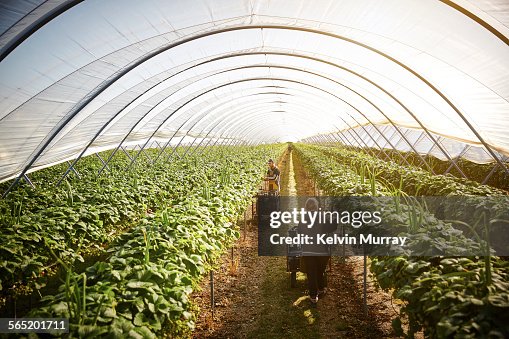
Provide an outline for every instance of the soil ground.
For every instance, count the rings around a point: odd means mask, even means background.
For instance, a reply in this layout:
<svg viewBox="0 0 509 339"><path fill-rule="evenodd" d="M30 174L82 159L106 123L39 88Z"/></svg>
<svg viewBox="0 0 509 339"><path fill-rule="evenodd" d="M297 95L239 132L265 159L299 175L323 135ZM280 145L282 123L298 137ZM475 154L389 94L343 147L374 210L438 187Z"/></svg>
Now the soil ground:
<svg viewBox="0 0 509 339"><path fill-rule="evenodd" d="M319 300L316 308L312 307L307 295L307 284L305 274L298 272L297 277L297 288L290 288L290 274L286 272L286 257L269 257L257 256L257 230L253 223L241 222L241 237L232 250L222 256L220 268L214 271L214 310L211 306L209 279L202 281L201 291L194 292L193 299L200 309L197 316L196 329L193 334L193 338L381 338L394 337L391 326L391 321L397 314L398 307L388 294L375 289L369 276L367 283L367 312L365 312L363 301L363 257L332 258L328 273L328 284L327 293L324 298ZM300 196L312 196L318 193L313 182L306 173L298 157L287 151L280 160L279 165L282 175L281 195Z"/></svg>

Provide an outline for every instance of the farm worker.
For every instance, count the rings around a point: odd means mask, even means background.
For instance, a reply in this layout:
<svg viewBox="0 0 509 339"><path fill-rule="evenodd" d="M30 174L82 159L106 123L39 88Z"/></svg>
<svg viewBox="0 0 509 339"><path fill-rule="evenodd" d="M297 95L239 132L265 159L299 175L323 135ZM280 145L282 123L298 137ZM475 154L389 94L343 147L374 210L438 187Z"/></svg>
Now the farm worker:
<svg viewBox="0 0 509 339"><path fill-rule="evenodd" d="M301 271L306 272L308 285L309 297L313 305L316 305L319 298L325 294L325 271L330 258L330 247L326 244L316 244L315 242L312 244L302 244ZM315 223L312 227L308 227L307 223L301 222L298 226L298 232L315 238L317 234L330 233L334 231L337 227L337 225L322 223ZM319 201L315 198L308 198L305 204L305 209L308 211L319 211Z"/></svg>
<svg viewBox="0 0 509 339"><path fill-rule="evenodd" d="M270 191L279 191L280 185L280 172L279 170L274 163L273 159L269 159L267 165L268 163L268 170L266 176L263 180L268 181L269 192Z"/></svg>

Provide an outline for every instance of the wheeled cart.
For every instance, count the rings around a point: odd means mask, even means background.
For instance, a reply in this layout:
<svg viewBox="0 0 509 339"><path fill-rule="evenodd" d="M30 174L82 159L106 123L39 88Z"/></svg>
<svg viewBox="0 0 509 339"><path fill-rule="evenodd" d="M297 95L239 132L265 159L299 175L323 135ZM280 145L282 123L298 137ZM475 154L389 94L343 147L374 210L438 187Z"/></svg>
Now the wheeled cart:
<svg viewBox="0 0 509 339"><path fill-rule="evenodd" d="M302 250L302 245L287 245L287 270L290 274L290 285L292 288L296 287L296 282L297 272L302 270L301 264ZM288 235L293 238L298 236L298 232L297 227L293 227L288 230ZM324 272L325 283L327 286L327 273L332 270L331 261L329 260L328 270Z"/></svg>
<svg viewBox="0 0 509 339"><path fill-rule="evenodd" d="M296 278L297 274L300 270L300 259L302 255L302 249L301 245L287 245L287 272L290 272L290 285L292 288L296 287ZM288 230L288 235L292 237L296 237L298 235L297 228L298 227L294 227Z"/></svg>

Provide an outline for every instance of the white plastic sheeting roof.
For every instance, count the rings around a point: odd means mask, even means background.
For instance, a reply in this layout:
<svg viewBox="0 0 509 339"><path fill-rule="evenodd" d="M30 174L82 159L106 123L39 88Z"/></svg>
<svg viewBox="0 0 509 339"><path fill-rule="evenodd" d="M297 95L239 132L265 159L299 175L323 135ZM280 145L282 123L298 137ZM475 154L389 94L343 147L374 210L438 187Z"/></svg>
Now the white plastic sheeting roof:
<svg viewBox="0 0 509 339"><path fill-rule="evenodd" d="M174 1L99 0L69 1L17 0L0 3L0 95L0 181L85 154L129 144L153 145L153 141L182 140L186 135L201 139L236 139L248 142L269 142L304 139L311 136L373 124L399 126L445 137L448 141L465 143L479 150L471 159L480 162L493 161L493 156L509 155L509 5L505 0L464 1L379 0L309 1L230 0Z"/></svg>

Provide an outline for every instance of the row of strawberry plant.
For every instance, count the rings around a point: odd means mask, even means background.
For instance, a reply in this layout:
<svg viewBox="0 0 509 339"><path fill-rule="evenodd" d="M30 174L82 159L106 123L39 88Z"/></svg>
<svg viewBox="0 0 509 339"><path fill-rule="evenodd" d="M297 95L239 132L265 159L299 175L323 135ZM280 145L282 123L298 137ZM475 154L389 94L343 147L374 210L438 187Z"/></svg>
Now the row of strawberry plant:
<svg viewBox="0 0 509 339"><path fill-rule="evenodd" d="M44 317L65 317L71 320L71 337L100 336L125 337L130 336L156 337L168 333L175 337L193 328L192 306L189 301L189 295L203 274L220 254L238 237L238 233L233 226L235 219L248 204L259 180L268 151L266 147L253 150L237 151L231 154L208 154L200 159L184 176L198 178L185 194L167 201L157 212L142 219L136 227L122 235L110 249L111 255L106 261L96 263L81 274L69 272L66 281L61 287L61 293L43 298L45 306L33 311L29 316Z"/></svg>
<svg viewBox="0 0 509 339"><path fill-rule="evenodd" d="M504 191L470 181L461 180L450 176L433 176L429 173L412 167L407 167L395 164L391 164L360 152L357 159L352 151L341 148L309 146L304 146L316 150L318 154L336 160L339 164L346 165L360 175L361 181L368 180L373 187L378 187L387 191L416 196L436 196L440 197L447 196L446 202L439 199L426 201L435 205L440 204L441 216L446 216L450 220L479 220L485 217L482 215L488 213L492 222L489 227L490 232L493 237L492 244L495 248L506 252L507 239L504 235L507 223L505 221L495 222L495 219L506 219L507 215L509 196ZM485 230L484 224L471 222L473 231L479 234L484 234ZM474 207L474 209L466 208L467 205ZM463 198L451 198L459 196Z"/></svg>
<svg viewBox="0 0 509 339"><path fill-rule="evenodd" d="M53 186L55 178L63 173L57 168L48 168L36 174L40 182L35 189L26 184L10 194L0 205L1 210L0 228L4 240L0 246L0 290L6 295L29 294L34 287L38 289L46 284L48 274L55 271L55 262L51 256L49 248L68 261L83 260L82 255L93 250L100 250L100 245L109 242L117 233L142 216L159 201L175 195L174 183L179 180L179 170L184 166L177 160L166 168L153 168L152 175L158 175L158 180L154 180L143 170L134 170L128 178L118 170L96 179L98 164L85 158L80 168L81 176L58 187Z"/></svg>
<svg viewBox="0 0 509 339"><path fill-rule="evenodd" d="M399 254L422 255L430 255L434 253L446 251L452 255L457 255L465 253L465 248L469 248L472 253L484 253L480 246L484 242L466 238L460 230L455 229L452 225L436 218L427 208L428 202L409 198L399 191L384 186L373 173L369 172L366 176L358 175L347 165L342 164L323 156L320 150L301 147L296 150L303 159L303 163L317 180L319 186L329 194L335 196L364 196L368 197L383 196L387 197L376 199L363 199L360 207L367 206L382 212L384 222L371 231L387 236L391 234L402 236L408 236L412 239L411 246L400 250ZM358 200L352 199L351 203L356 203ZM434 233L433 237L426 236Z"/></svg>
<svg viewBox="0 0 509 339"><path fill-rule="evenodd" d="M491 174L487 181L487 185L507 191L509 190L509 174L505 172L502 168L496 166L492 163L481 164L473 162L461 157L456 160L457 165L468 178L479 183L484 181L486 177L491 173ZM448 171L448 175L453 175L459 178L463 177L459 171L455 168L450 168L450 161L439 159L432 155L423 155L423 158L436 173L444 173ZM408 163L417 166L421 166L423 165L420 157L414 153L395 150L390 150L386 149L385 152L391 159L403 165L402 157L406 159ZM377 148L372 150L378 152Z"/></svg>
<svg viewBox="0 0 509 339"><path fill-rule="evenodd" d="M188 176L189 171L201 166L201 157L196 156L181 160L175 157L168 163L156 163L150 166L147 162L148 158L154 158L155 151L146 151L150 157L139 157L139 166L131 169L127 174L124 170L131 160L126 156L116 156L109 166L110 171L106 175L97 176L97 172L103 164L94 156L84 158L79 164L80 178L71 175L67 184L55 188L54 183L66 168L62 165L33 173L32 177L37 184L36 190L25 184L13 192L4 200L0 201L1 214L0 227L4 241L0 246L0 279L1 301L5 303L6 297L32 293L33 289L39 289L47 283L48 276L56 272L57 265L50 252L50 248L59 256L70 262L76 259L83 260L82 255L91 251L100 252L105 245L126 229L134 222L155 209L166 200L186 194L190 187L197 186L202 178L198 176ZM220 157L228 156L229 150L223 147L215 147L212 151ZM107 158L109 151L101 157Z"/></svg>
<svg viewBox="0 0 509 339"><path fill-rule="evenodd" d="M506 322L509 317L509 266L507 261L487 255L483 257L463 257L449 258L441 256L413 256L371 257L371 271L374 275L379 286L405 302L400 314L408 316L409 326L407 336L411 337L423 328L425 336L441 338L450 337L495 337L501 338L509 336L509 327ZM386 224L397 228L398 235L410 237L412 246L418 249L429 247L447 245L451 247L464 248L477 245L446 223L424 213L417 224L411 213L405 213L409 207L401 206L397 207L387 203L375 209L383 211L382 218ZM378 180L371 180L374 186L362 183L361 176L356 176L351 167L323 156L321 150L311 147L299 146L297 150L308 170L315 175L319 184L327 193L335 195L378 195L393 189L382 188ZM393 320L393 325L398 335L403 334L400 317ZM367 169L373 173L373 169Z"/></svg>
<svg viewBox="0 0 509 339"><path fill-rule="evenodd" d="M484 196L493 195L503 195L508 193L505 191L462 178L457 178L452 176L434 175L417 167L412 167L400 165L394 162L387 162L375 157L359 152L352 151L340 146L328 147L312 145L314 146L306 146L322 151L323 154L332 157L342 163L346 164L356 169L357 173L368 167L393 186L400 188L410 195L435 195L439 196L454 195L480 195Z"/></svg>

